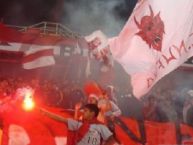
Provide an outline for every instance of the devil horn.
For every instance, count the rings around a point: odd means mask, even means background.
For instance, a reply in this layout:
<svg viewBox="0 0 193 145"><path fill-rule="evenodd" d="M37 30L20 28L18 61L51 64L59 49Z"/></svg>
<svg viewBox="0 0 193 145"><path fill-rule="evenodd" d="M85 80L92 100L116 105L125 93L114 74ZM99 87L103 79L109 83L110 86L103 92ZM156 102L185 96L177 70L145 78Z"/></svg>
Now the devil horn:
<svg viewBox="0 0 193 145"><path fill-rule="evenodd" d="M150 13L150 15L152 18L154 15L153 11L150 5L149 6L151 15Z"/></svg>

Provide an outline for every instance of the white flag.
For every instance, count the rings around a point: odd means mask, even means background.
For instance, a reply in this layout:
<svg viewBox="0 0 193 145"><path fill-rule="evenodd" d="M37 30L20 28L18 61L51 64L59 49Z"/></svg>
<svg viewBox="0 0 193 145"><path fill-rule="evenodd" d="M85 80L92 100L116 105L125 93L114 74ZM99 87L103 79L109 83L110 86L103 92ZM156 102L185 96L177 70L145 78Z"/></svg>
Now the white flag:
<svg viewBox="0 0 193 145"><path fill-rule="evenodd" d="M103 52L105 46L109 45L109 47L114 59L115 59L122 65L125 70L131 77L131 82L133 89L133 94L138 98L142 96L148 92L157 81L167 74L175 69L183 63L190 57L193 56L193 0L144 0L138 2L132 14L124 27L118 36L109 39L107 44L107 40L103 35L96 31L95 33L91 34L91 39L85 39L89 42L87 43L94 42L90 47Z"/></svg>
<svg viewBox="0 0 193 145"><path fill-rule="evenodd" d="M133 89L133 93L136 97L140 97L147 93L157 81L170 72L175 69L193 55L193 0L146 0L144 1L140 1L136 6L131 16L121 32L118 36L109 40L110 48L114 58L123 66L127 73L131 75L131 82Z"/></svg>

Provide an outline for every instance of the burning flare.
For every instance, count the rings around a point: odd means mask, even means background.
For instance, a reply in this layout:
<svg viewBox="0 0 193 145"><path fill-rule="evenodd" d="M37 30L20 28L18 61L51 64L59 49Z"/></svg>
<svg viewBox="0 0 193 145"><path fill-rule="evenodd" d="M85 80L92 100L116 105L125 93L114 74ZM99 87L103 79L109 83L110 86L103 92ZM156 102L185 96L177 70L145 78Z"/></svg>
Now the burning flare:
<svg viewBox="0 0 193 145"><path fill-rule="evenodd" d="M33 110L35 106L35 103L33 99L33 89L29 88L25 88L23 94L24 92L24 96L22 106L24 110L29 111Z"/></svg>

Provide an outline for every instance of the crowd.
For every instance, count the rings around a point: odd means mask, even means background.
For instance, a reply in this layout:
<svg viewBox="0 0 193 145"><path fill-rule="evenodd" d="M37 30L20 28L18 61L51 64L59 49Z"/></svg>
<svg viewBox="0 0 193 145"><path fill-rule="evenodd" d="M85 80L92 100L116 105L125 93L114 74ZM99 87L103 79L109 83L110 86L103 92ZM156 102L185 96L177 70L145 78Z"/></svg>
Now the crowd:
<svg viewBox="0 0 193 145"><path fill-rule="evenodd" d="M191 112L193 109L193 90L189 90L187 89L181 93L176 91L162 90L162 91L158 89L149 95L144 97L140 100L136 99L129 91L125 93L118 91L122 89L117 88L113 88L113 86L106 86L102 89L104 94L103 95L103 99L101 99L102 96L95 94L89 94L85 92L84 87L80 82L76 81L70 81L66 80L61 82L57 82L52 80L44 80L36 78L12 77L0 77L0 97L2 101L4 97L5 98L14 98L17 88L29 87L33 88L35 93L34 98L38 100L44 104L50 106L61 107L65 109L71 109L76 110L78 104L83 102L84 103L88 101L90 103L99 101L99 106L103 106L104 102L106 102L105 98L109 100L111 105L115 112L118 110L118 115L120 115L120 109L123 116L133 117L137 119L142 119L161 122L176 121L186 123L193 126L193 116ZM113 112L108 112L105 114L110 114Z"/></svg>
<svg viewBox="0 0 193 145"><path fill-rule="evenodd" d="M10 77L0 77L0 105L2 105L5 100L15 99L17 97L17 93L18 89L22 88L26 88L31 87L34 91L34 99L47 106L57 107L61 107L64 109L72 110L74 113L74 121L58 117L51 113L45 110L41 110L42 112L47 114L49 118L50 117L59 121L65 122L72 129L73 124L79 124L83 123L82 126L85 127L84 122L85 118L90 119L85 113L85 106L89 111L91 116L90 121L93 122L101 127L99 123L103 123L106 125L101 128L108 132L108 138L106 138L104 133L104 140L108 139L110 141L112 135L115 142L120 143L120 142L116 137L115 124L119 123L120 116L126 116L131 118L135 118L141 124L145 120L159 122L178 122L186 124L193 127L193 90L187 88L180 92L168 89L164 90L160 88L155 89L145 96L140 99L135 98L132 94L130 90L122 91L124 86L119 86L123 88L116 87L112 85L107 85L103 86L99 84L95 81L81 83L77 81L61 80L60 82L52 80L39 79L39 78L14 77L8 76ZM92 113L94 111L95 117L97 113L97 123ZM82 132L82 127L78 128L77 132ZM95 111L97 107L99 110ZM95 108L93 111L93 106ZM87 130L88 133L88 127Z"/></svg>
<svg viewBox="0 0 193 145"><path fill-rule="evenodd" d="M187 89L186 90L181 92L180 94L179 92L165 91L165 92L160 94L160 96L157 96L154 94L149 95L144 101L143 113L145 120L155 121L160 122L169 122L167 121L174 122L179 122L187 124L191 126L193 126L193 115L192 111L193 107L193 90Z"/></svg>
<svg viewBox="0 0 193 145"><path fill-rule="evenodd" d="M68 128L72 130L77 130L76 135L81 139L73 138L71 136L68 140L68 143L70 138L71 138L72 144L73 145L79 142L79 144L95 144L99 145L101 142L101 137L109 145L113 142L120 142L116 138L114 128L112 121L113 117L117 117L121 115L121 111L117 105L113 101L114 96L113 95L113 87L108 85L106 89L99 88L99 87L96 83L92 83L86 87L84 87L84 95L79 87L77 83L57 84L53 82L45 80L44 81L36 79L29 80L23 78L19 78L15 79L10 77L8 78L2 78L0 82L1 91L0 96L1 94L1 106L7 98L12 99L19 98L18 92L24 90L21 88L32 88L34 92L33 96L35 100L39 100L46 105L58 106L61 105L66 107L70 110L71 106L73 110L75 106L74 120L68 119L63 118L57 115L47 111L48 110L41 109L41 112L58 121L63 121L61 122L67 123ZM12 103L14 101L7 100ZM7 101L6 104L10 104ZM95 92L98 88L97 93ZM84 135L79 135L79 133L82 134ZM69 105L68 107L65 104ZM78 125L82 125L81 127Z"/></svg>
<svg viewBox="0 0 193 145"><path fill-rule="evenodd" d="M29 79L22 77L12 77L8 76L10 77L1 77L0 80L0 96L1 100L4 98L8 97L12 97L12 98L16 97L15 94L17 90L17 89L21 88L30 87L34 90L34 98L49 106L57 106L67 108L73 108L74 104L72 103L77 101L75 100L83 97L82 91L79 89L80 87L78 82L63 81L63 82L58 83L51 80L42 80L35 78L27 78Z"/></svg>

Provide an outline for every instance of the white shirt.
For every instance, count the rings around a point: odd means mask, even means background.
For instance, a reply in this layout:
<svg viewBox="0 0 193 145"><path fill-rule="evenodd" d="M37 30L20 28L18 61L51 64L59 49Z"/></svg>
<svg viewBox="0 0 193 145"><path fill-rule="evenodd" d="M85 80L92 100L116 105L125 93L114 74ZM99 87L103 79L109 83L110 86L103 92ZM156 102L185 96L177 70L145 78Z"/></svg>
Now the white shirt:
<svg viewBox="0 0 193 145"><path fill-rule="evenodd" d="M81 139L82 140L75 145L101 145L101 137L103 140L107 140L111 135L112 137L112 133L105 125L101 124L91 124L89 129L87 133L86 132L85 136ZM72 131L75 131L79 129L82 124L82 122L78 122L78 121L72 119L68 119L68 129Z"/></svg>
<svg viewBox="0 0 193 145"><path fill-rule="evenodd" d="M119 108L113 101L105 99L102 99L98 101L98 105L100 109L101 104L108 104L108 102L109 102L111 106L111 110L110 110L106 112L105 111L105 116L113 116L117 117L121 115L121 110Z"/></svg>

